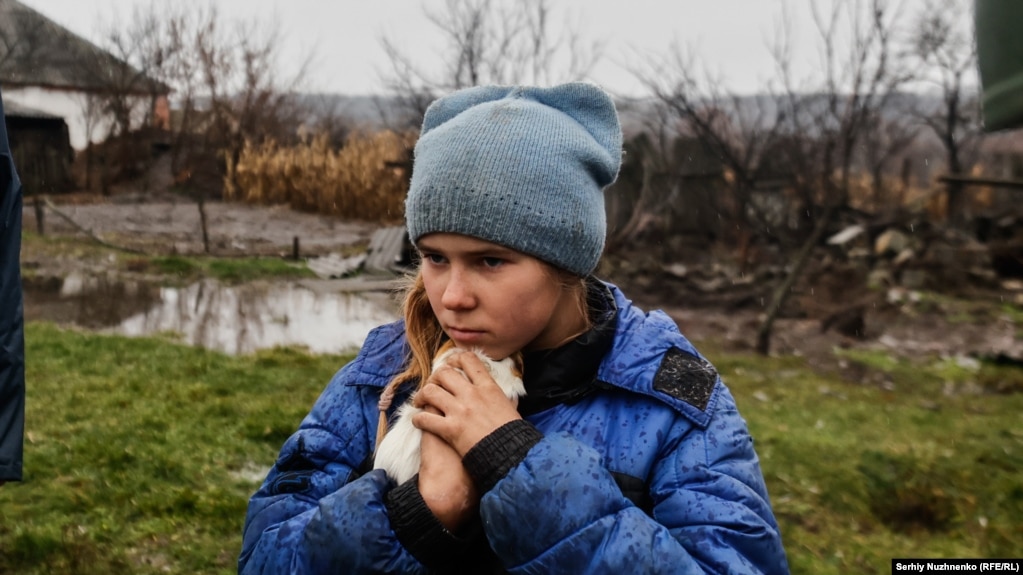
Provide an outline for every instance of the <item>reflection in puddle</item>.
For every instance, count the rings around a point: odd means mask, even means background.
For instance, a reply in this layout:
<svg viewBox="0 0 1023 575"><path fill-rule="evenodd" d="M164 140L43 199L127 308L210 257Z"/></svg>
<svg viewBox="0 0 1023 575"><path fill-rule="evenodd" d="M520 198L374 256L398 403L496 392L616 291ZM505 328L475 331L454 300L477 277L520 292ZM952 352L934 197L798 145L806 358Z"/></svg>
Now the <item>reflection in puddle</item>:
<svg viewBox="0 0 1023 575"><path fill-rule="evenodd" d="M27 320L43 320L76 325L109 333L137 336L170 332L178 335L186 343L233 354L242 354L277 346L303 346L313 353L338 353L358 348L371 328L396 319L394 308L385 294L319 292L297 284L278 284L262 283L228 286L212 281L204 281L182 288L158 287L143 283L82 276L70 276L62 282L58 279L25 283L25 314Z"/></svg>
<svg viewBox="0 0 1023 575"><path fill-rule="evenodd" d="M65 278L25 276L23 280L25 320L48 321L63 325L73 325L89 329L101 329L117 325L126 318L159 304L160 293L157 286L143 282L119 280L102 274L92 275L73 273Z"/></svg>

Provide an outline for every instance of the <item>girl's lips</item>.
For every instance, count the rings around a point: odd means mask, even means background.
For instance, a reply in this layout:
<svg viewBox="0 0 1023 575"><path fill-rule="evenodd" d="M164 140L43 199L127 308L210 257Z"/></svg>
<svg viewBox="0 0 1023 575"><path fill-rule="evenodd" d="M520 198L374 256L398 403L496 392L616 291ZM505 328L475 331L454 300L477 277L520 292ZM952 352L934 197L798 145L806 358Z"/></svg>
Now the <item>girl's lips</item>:
<svg viewBox="0 0 1023 575"><path fill-rule="evenodd" d="M450 327L446 330L449 337L456 342L462 344L470 344L475 343L482 339L485 334L484 331L464 329Z"/></svg>

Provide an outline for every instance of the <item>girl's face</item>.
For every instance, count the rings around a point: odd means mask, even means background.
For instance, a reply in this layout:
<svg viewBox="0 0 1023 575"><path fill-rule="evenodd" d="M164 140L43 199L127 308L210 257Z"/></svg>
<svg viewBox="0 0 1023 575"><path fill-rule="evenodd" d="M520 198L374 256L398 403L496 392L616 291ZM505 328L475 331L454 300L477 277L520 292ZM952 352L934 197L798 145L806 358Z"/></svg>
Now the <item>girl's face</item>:
<svg viewBox="0 0 1023 575"><path fill-rule="evenodd" d="M520 350L554 348L586 328L584 313L576 303L576 295L559 282L554 269L536 258L484 240L453 233L432 233L419 239L418 248L422 256L421 273L432 310L446 334L461 348L480 348L491 357L500 359Z"/></svg>

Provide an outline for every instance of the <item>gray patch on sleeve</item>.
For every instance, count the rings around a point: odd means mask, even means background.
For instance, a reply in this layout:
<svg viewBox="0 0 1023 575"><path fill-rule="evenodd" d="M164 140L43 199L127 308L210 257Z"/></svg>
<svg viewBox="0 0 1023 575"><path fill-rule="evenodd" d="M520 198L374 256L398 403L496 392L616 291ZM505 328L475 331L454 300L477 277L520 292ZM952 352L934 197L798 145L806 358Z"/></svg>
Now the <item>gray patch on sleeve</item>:
<svg viewBox="0 0 1023 575"><path fill-rule="evenodd" d="M654 378L653 389L685 402L701 411L705 411L719 376L711 364L695 355L672 346L666 353Z"/></svg>

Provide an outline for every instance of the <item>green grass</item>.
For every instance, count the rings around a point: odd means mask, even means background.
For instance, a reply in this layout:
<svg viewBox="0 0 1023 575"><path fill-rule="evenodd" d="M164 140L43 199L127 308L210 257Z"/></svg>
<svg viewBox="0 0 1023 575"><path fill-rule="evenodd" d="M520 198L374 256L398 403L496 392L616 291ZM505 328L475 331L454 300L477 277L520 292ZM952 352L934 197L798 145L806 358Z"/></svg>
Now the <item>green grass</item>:
<svg viewBox="0 0 1023 575"><path fill-rule="evenodd" d="M135 258L126 264L128 267L145 269L150 267L154 273L173 277L179 280L193 280L203 277L213 278L225 283L243 283L259 279L315 277L315 274L302 263L291 262L276 258L243 257L238 258L187 257L179 256L159 256L150 258Z"/></svg>
<svg viewBox="0 0 1023 575"><path fill-rule="evenodd" d="M296 350L280 349L237 358L154 339L132 339L63 331L48 325L29 323L26 332L27 384L25 482L0 487L0 573L38 574L59 573L235 573L246 503L283 443L300 422L332 374L348 358L310 355Z"/></svg>
<svg viewBox="0 0 1023 575"><path fill-rule="evenodd" d="M47 324L27 325L28 399L25 483L0 487L0 573L234 573L246 503L285 439L300 422L332 374L348 358L311 356L296 350L276 350L247 357L231 357L156 339L130 339L59 330ZM1019 424L1023 393L991 393L984 380L1020 377L1006 366L962 366L951 361L911 362L873 353L845 353L844 359L881 376L863 379L883 385L844 381L839 375L813 373L801 359L719 353L704 345L734 393L753 434L794 574L889 573L891 557L1018 557L1023 541L1023 431Z"/></svg>
<svg viewBox="0 0 1023 575"><path fill-rule="evenodd" d="M213 278L225 283L237 284L260 279L279 279L316 277L303 262L288 261L277 257L232 257L165 255L141 255L117 251L80 238L64 236L43 236L27 231L22 232L22 262L50 262L62 260L74 261L77 267L85 263L95 263L123 272L141 273L159 277L163 283L182 283L205 278ZM21 271L27 277L35 274L33 267Z"/></svg>
<svg viewBox="0 0 1023 575"><path fill-rule="evenodd" d="M977 381L989 366L974 370L950 365L946 359L917 363L869 354L847 354L852 360L884 373L891 385L879 386L849 383L804 370L799 359L726 356L717 358L717 365L734 392L753 433L775 510L780 521L793 573L888 573L892 557L1015 557L1023 545L1023 435L1018 416L1023 408L1023 394L987 394Z"/></svg>

